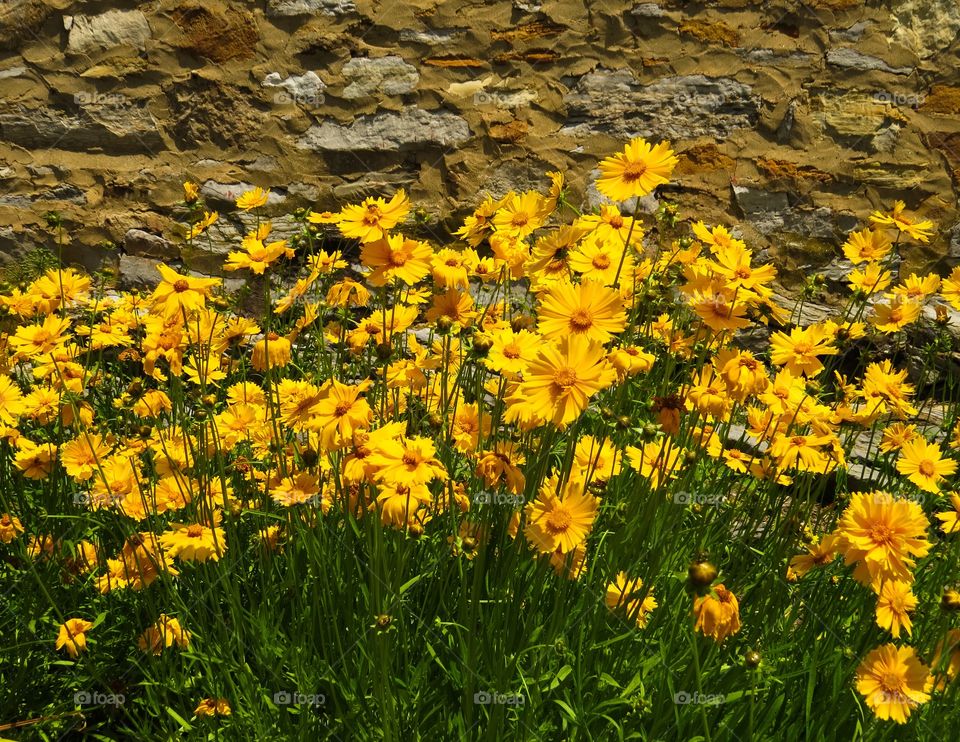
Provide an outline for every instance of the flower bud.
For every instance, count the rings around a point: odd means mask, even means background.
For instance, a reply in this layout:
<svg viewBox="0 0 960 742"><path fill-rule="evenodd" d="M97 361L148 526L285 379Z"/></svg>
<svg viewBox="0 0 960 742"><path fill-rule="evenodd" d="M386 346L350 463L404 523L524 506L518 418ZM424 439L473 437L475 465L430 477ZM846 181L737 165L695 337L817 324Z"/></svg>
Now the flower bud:
<svg viewBox="0 0 960 742"><path fill-rule="evenodd" d="M718 574L716 567L709 562L705 561L699 561L691 564L688 569L688 581L694 587L700 589L705 588L710 586L716 578Z"/></svg>

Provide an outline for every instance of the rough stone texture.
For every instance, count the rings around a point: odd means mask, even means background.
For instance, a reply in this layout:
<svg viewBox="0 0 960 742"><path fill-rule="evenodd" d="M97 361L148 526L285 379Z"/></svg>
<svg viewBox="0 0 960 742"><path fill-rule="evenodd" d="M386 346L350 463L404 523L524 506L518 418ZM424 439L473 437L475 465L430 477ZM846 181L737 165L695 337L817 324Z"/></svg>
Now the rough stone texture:
<svg viewBox="0 0 960 742"><path fill-rule="evenodd" d="M681 204L681 217L739 226L739 234L781 269L786 291L812 270L833 270L845 232L897 198L941 227L928 245L912 246L903 270L946 269L960 261L960 82L960 4L955 0L833 0L707 1L451 0L264 0L174 0L118 4L72 0L6 0L0 7L0 264L34 246L52 244L44 214L59 210L71 236L69 257L87 265L122 255L129 280L152 280L153 268L136 260L178 259L192 270L217 270L216 262L249 225L229 207L238 190L255 185L273 188L272 217L297 208L333 209L351 200L404 188L425 208L436 240L451 231L483 194L546 186L545 170L566 171L573 201L589 208L603 201L587 180L598 161L636 134L670 141L681 158L671 185L638 206L648 216L665 200ZM176 222L184 216L181 183L187 179L203 185L204 198L221 213L210 251L187 253Z"/></svg>
<svg viewBox="0 0 960 742"><path fill-rule="evenodd" d="M750 87L728 78L710 78L703 75L670 76L645 85L629 70L593 72L581 78L571 94L565 97L573 124L563 128L563 133L575 136L589 135L599 131L621 139L637 136L668 138L674 140L709 136L721 138L740 128L753 127L759 116L759 98L753 96Z"/></svg>
<svg viewBox="0 0 960 742"><path fill-rule="evenodd" d="M415 67L406 63L401 57L392 55L380 58L353 58L343 66L341 73L349 82L340 95L345 98L352 99L381 95L386 96L399 95L412 92L421 78Z"/></svg>
<svg viewBox="0 0 960 742"><path fill-rule="evenodd" d="M119 46L129 46L142 51L151 35L150 27L145 15L140 11L109 10L99 15L64 16L64 25L69 32L67 46L67 52L71 54L89 54L112 49Z"/></svg>
<svg viewBox="0 0 960 742"><path fill-rule="evenodd" d="M332 121L326 121L307 130L297 143L298 147L324 152L398 151L402 149L455 146L464 142L470 137L470 129L465 119L450 113L435 113L422 110L405 108L399 113L386 113L357 118L350 125L342 125Z"/></svg>
<svg viewBox="0 0 960 742"><path fill-rule="evenodd" d="M283 78L278 72L272 72L265 77L262 83L264 87L281 88L283 92L278 92L272 100L276 103L293 103L307 105L321 105L324 101L323 91L327 88L321 79L313 70L300 75L293 75Z"/></svg>
<svg viewBox="0 0 960 742"><path fill-rule="evenodd" d="M356 6L352 0L268 0L267 7L267 15L279 17L290 16L300 16L316 14L330 16L335 16L356 11Z"/></svg>
<svg viewBox="0 0 960 742"><path fill-rule="evenodd" d="M136 256L163 259L169 259L178 257L178 252L173 244L159 235L153 234L141 229L130 229L124 236L123 246L126 253Z"/></svg>
<svg viewBox="0 0 960 742"><path fill-rule="evenodd" d="M15 49L22 43L25 38L30 38L36 33L52 12L52 8L48 7L42 0L12 0L0 6L0 50Z"/></svg>

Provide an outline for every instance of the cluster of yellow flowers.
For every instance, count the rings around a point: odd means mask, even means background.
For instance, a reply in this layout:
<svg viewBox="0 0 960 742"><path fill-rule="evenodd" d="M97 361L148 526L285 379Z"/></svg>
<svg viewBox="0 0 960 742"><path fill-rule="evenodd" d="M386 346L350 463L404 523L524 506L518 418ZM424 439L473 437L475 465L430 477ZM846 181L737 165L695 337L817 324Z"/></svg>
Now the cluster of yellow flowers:
<svg viewBox="0 0 960 742"><path fill-rule="evenodd" d="M459 534L450 537L452 553L472 557L491 537L470 515L484 494L508 498L508 531L567 579L578 579L588 567L588 543L610 481L634 471L656 497L705 459L754 480L788 485L799 475L824 475L846 466L847 433L893 418L884 431L882 451L897 454L896 470L918 489L938 494L957 463L906 419L917 413L906 372L883 360L868 365L861 380L846 379L830 364L844 343L874 331L887 335L924 319L923 309L943 300L960 309L960 275L894 280L891 265L902 237L926 241L933 225L909 220L902 204L871 217L873 227L852 234L842 250L853 263L851 304L843 315L798 328L774 299L775 267L755 264L753 251L724 227L693 223L691 237L653 244L629 203L667 182L678 160L668 146L638 139L602 164L597 189L614 202L564 223L565 183L553 172L548 193L527 192L486 199L456 233L461 245L439 248L401 232L411 208L405 192L304 217L310 250L298 252L259 215L270 194L258 188L238 198L237 207L256 214L256 223L223 268L264 276L272 309L260 324L228 309L217 279L185 275L161 263L157 288L150 295L100 290L75 269L51 270L29 286L0 297L18 326L0 338L0 433L21 477L38 482L63 472L73 482L81 507L121 514L134 530L116 554L101 554L91 540L77 544L71 564L101 592L145 589L159 577L175 578L188 562L217 562L229 547L223 522L257 511L286 510L291 518L368 515L418 538L444 513L458 513ZM791 581L840 554L878 595L877 622L895 636L910 629L912 569L931 547L921 506L883 493L856 494L834 531L790 563ZM909 647L877 648L862 666L857 686L880 717L903 721L933 683ZM670 364L675 381L651 396L648 419L615 435L603 421L605 404L658 364ZM732 591L720 584L694 598L695 629L719 642L740 630L740 606ZM607 585L605 604L644 627L658 603L640 578L620 571ZM190 645L191 633L162 614L137 642L146 653ZM196 241L217 224L218 214L202 210L196 185L187 183L184 198L198 216L185 232ZM56 644L76 656L93 624L74 617L63 624ZM737 331L772 325L768 355L737 345ZM275 296L269 278L291 259L305 264L305 274ZM30 532L30 554L51 559L60 547L54 534ZM7 544L26 532L17 514L0 517L0 540ZM357 253L315 245L319 232L335 228ZM258 531L266 550L282 549L282 524ZM569 441L560 464L543 457L562 431ZM957 528L960 497L952 494L954 510L940 516L945 532ZM224 699L205 699L196 713L228 714ZM732 422L746 421L743 440L728 438Z"/></svg>

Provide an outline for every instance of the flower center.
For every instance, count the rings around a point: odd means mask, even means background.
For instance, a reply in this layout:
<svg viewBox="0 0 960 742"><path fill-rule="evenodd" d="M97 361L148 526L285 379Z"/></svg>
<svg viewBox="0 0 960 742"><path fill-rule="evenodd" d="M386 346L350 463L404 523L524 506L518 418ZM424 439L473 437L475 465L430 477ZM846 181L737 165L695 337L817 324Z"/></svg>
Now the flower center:
<svg viewBox="0 0 960 742"><path fill-rule="evenodd" d="M891 321L895 323L899 323L903 318L903 313L899 308L891 309L890 316Z"/></svg>
<svg viewBox="0 0 960 742"><path fill-rule="evenodd" d="M345 415L349 412L351 405L342 401L341 403L337 404L334 411L334 415L337 417L341 417Z"/></svg>
<svg viewBox="0 0 960 742"><path fill-rule="evenodd" d="M592 264L596 269L602 270L610 267L611 263L609 256L603 253L598 253L592 260Z"/></svg>
<svg viewBox="0 0 960 742"><path fill-rule="evenodd" d="M503 347L503 354L506 358L511 359L518 359L521 355L520 349L516 343L512 343Z"/></svg>
<svg viewBox="0 0 960 742"><path fill-rule="evenodd" d="M918 468L919 472L926 477L934 477L936 473L936 469L934 463L929 460L924 460L919 463Z"/></svg>
<svg viewBox="0 0 960 742"><path fill-rule="evenodd" d="M898 674L887 672L881 675L880 679L880 685L889 693L900 694L902 687L902 679Z"/></svg>
<svg viewBox="0 0 960 742"><path fill-rule="evenodd" d="M553 533L561 533L567 530L572 525L572 516L569 511L561 506L551 511L546 518L546 525L548 530Z"/></svg>
<svg viewBox="0 0 960 742"><path fill-rule="evenodd" d="M414 452L409 451L404 453L402 460L404 465L413 467L417 466L420 462L418 455Z"/></svg>
<svg viewBox="0 0 960 742"><path fill-rule="evenodd" d="M518 212L513 215L511 221L511 225L518 228L526 225L529 221L528 215L522 212Z"/></svg>
<svg viewBox="0 0 960 742"><path fill-rule="evenodd" d="M554 382L560 387L564 389L571 387L577 382L577 376L575 370L571 368L563 368L558 370L557 370L554 376Z"/></svg>
<svg viewBox="0 0 960 742"><path fill-rule="evenodd" d="M179 293L189 290L189 283L184 279L178 279L173 285L174 290Z"/></svg>
<svg viewBox="0 0 960 742"><path fill-rule="evenodd" d="M647 165L643 162L630 162L625 167L622 176L623 180L629 183L639 180L647 171Z"/></svg>
<svg viewBox="0 0 960 742"><path fill-rule="evenodd" d="M570 325L575 329L573 330L581 332L590 328L593 323L591 314L586 309L578 309L570 315Z"/></svg>
<svg viewBox="0 0 960 742"><path fill-rule="evenodd" d="M202 534L202 527L197 524L191 524L187 529L187 536L194 538L199 538Z"/></svg>
<svg viewBox="0 0 960 742"><path fill-rule="evenodd" d="M879 523L874 525L870 528L869 535L872 541L877 544L886 545L891 542L893 536L893 532L887 524Z"/></svg>

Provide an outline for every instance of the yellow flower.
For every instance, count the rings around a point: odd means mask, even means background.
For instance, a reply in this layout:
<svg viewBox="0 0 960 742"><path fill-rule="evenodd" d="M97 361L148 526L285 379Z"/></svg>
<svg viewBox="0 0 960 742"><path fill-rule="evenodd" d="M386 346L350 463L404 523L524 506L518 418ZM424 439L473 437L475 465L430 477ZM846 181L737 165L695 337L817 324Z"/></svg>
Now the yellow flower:
<svg viewBox="0 0 960 742"><path fill-rule="evenodd" d="M884 291L891 284L891 273L883 268L880 263L871 262L863 268L852 271L849 276L849 283L852 290L861 292L865 296L870 296L878 292Z"/></svg>
<svg viewBox="0 0 960 742"><path fill-rule="evenodd" d="M184 199L186 203L194 203L199 197L199 186L193 182L187 181L183 183Z"/></svg>
<svg viewBox="0 0 960 742"><path fill-rule="evenodd" d="M929 669L921 663L912 647L899 648L891 643L871 651L859 666L857 672L857 690L865 697L867 704L879 719L885 720L890 719L900 724L904 724L914 708L928 701L930 697L926 691L930 680Z"/></svg>
<svg viewBox="0 0 960 742"><path fill-rule="evenodd" d="M658 357L636 346L627 345L616 348L608 355L608 359L612 366L616 369L621 380L628 376L649 372Z"/></svg>
<svg viewBox="0 0 960 742"><path fill-rule="evenodd" d="M242 251L229 251L224 267L225 270L232 271L243 269L248 269L256 275L262 275L269 266L282 256L293 258L294 250L288 246L286 240L280 240L267 243L253 235L249 235L243 239Z"/></svg>
<svg viewBox="0 0 960 742"><path fill-rule="evenodd" d="M778 434L773 440L770 450L770 456L777 460L779 468L784 469L795 468L799 471L808 471L825 473L830 467L831 461L821 448L831 442L831 436L823 436L796 434Z"/></svg>
<svg viewBox="0 0 960 742"><path fill-rule="evenodd" d="M951 504L954 510L943 513L937 513L935 517L941 521L940 529L945 533L951 534L960 531L960 494L951 491L950 496Z"/></svg>
<svg viewBox="0 0 960 742"><path fill-rule="evenodd" d="M331 379L321 387L321 397L311 410L316 419L308 426L320 432L320 446L326 450L338 449L346 445L352 440L355 431L369 427L372 417L372 411L366 400L360 396L370 387L370 382L366 381L356 385L344 385L335 379Z"/></svg>
<svg viewBox="0 0 960 742"><path fill-rule="evenodd" d="M481 408L475 403L466 403L458 406L452 417L450 425L450 431L455 448L467 454L473 454L477 449L481 436L485 439L490 435L491 419L489 414L484 414Z"/></svg>
<svg viewBox="0 0 960 742"><path fill-rule="evenodd" d="M46 478L51 472L56 461L57 453L57 446L50 443L35 443L25 438L20 438L18 442L18 449L14 456L14 463L23 473L26 477L37 480Z"/></svg>
<svg viewBox="0 0 960 742"><path fill-rule="evenodd" d="M320 489L317 476L305 471L285 478L276 486L269 488L269 493L272 500L280 505L288 507L307 503L316 504L319 500Z"/></svg>
<svg viewBox="0 0 960 742"><path fill-rule="evenodd" d="M482 477L487 487L498 487L502 481L510 492L517 494L523 493L525 486L525 477L521 467L525 462L524 454L516 443L500 441L496 443L492 449L481 452L478 458L477 469L477 476Z"/></svg>
<svg viewBox="0 0 960 742"><path fill-rule="evenodd" d="M358 205L348 205L342 209L338 221L339 228L344 237L358 239L364 244L384 239L389 231L402 221L410 210L410 204L404 191L401 187L388 202L381 198L368 197Z"/></svg>
<svg viewBox="0 0 960 742"><path fill-rule="evenodd" d="M948 278L942 280L941 285L941 296L950 303L954 309L960 310L960 266L953 268Z"/></svg>
<svg viewBox="0 0 960 742"><path fill-rule="evenodd" d="M16 516L12 516L8 513L3 513L0 517L0 542L6 544L10 543L21 534L25 532L21 522Z"/></svg>
<svg viewBox="0 0 960 742"><path fill-rule="evenodd" d="M921 305L915 302L898 296L892 299L889 304L883 303L878 303L873 306L874 314L871 321L882 333L894 333L913 323L919 318L921 311Z"/></svg>
<svg viewBox="0 0 960 742"><path fill-rule="evenodd" d="M163 649L172 647L175 643L182 650L190 646L191 633L182 627L178 619L169 617L161 613L156 622L148 627L138 639L138 647L143 651L156 655L160 655Z"/></svg>
<svg viewBox="0 0 960 742"><path fill-rule="evenodd" d="M582 335L572 335L565 338L558 344L546 344L540 349L536 358L530 363L519 389L518 397L509 399L507 404L526 403L541 416L559 427L564 427L575 419L586 407L591 397L614 382L616 373L605 359L602 345L591 341Z"/></svg>
<svg viewBox="0 0 960 742"><path fill-rule="evenodd" d="M381 441L376 450L369 458L370 465L376 467L376 480L392 484L416 485L425 484L435 479L447 480L447 473L440 461L435 457L436 449L432 441L427 438L411 437L402 440L388 439Z"/></svg>
<svg viewBox="0 0 960 742"><path fill-rule="evenodd" d="M947 476L951 476L956 472L957 464L955 460L942 457L939 444L928 442L920 436L904 444L896 464L897 470L900 474L904 475L919 488L927 492L940 493L939 485Z"/></svg>
<svg viewBox="0 0 960 742"><path fill-rule="evenodd" d="M626 315L620 293L595 281L584 281L578 284L562 281L551 285L540 305L538 331L547 338L558 340L569 337L578 336L603 343L607 342L624 329L626 324Z"/></svg>
<svg viewBox="0 0 960 742"><path fill-rule="evenodd" d="M186 235L188 240L194 239L205 231L216 222L219 218L218 212L207 212L205 211L202 218L190 227Z"/></svg>
<svg viewBox="0 0 960 742"><path fill-rule="evenodd" d="M381 239L364 243L361 249L360 259L364 266L374 269L366 278L370 284L377 287L383 286L397 279L411 286L419 282L430 272L433 250L428 243L407 238L400 234L394 234Z"/></svg>
<svg viewBox="0 0 960 742"><path fill-rule="evenodd" d="M83 433L80 437L64 444L60 449L60 461L68 475L79 481L86 481L90 479L100 464L110 453L111 447L100 434Z"/></svg>
<svg viewBox="0 0 960 742"><path fill-rule="evenodd" d="M874 211L869 217L872 222L895 227L899 232L907 234L913 238L925 243L928 242L933 232L934 222L927 220L918 223L904 214L905 204L903 200L898 200L889 212Z"/></svg>
<svg viewBox="0 0 960 742"><path fill-rule="evenodd" d="M22 393L16 383L7 376L0 374L0 426L7 425L15 425L19 416L24 410Z"/></svg>
<svg viewBox="0 0 960 742"><path fill-rule="evenodd" d="M911 275L892 290L891 295L907 301L911 301L921 304L929 297L937 293L941 286L941 278L934 274L929 274L921 278L915 274Z"/></svg>
<svg viewBox="0 0 960 742"><path fill-rule="evenodd" d="M668 437L646 443L641 448L628 446L625 450L630 465L643 476L649 479L651 488L657 489L670 479L675 478L683 462L684 449L676 447Z"/></svg>
<svg viewBox="0 0 960 742"><path fill-rule="evenodd" d="M212 288L220 284L220 280L215 278L194 278L180 274L163 264L158 264L157 268L163 279L153 292L152 299L154 309L162 314L166 318L173 318L185 312L189 315L192 311L202 309L205 305L205 300L210 297Z"/></svg>
<svg viewBox="0 0 960 742"><path fill-rule="evenodd" d="M867 402L871 413L885 413L889 405L900 418L916 415L918 411L909 401L914 392L914 386L906 382L907 376L907 370L894 371L890 360L885 360L878 363L871 363L865 370L862 387L862 396Z"/></svg>
<svg viewBox="0 0 960 742"><path fill-rule="evenodd" d="M716 332L727 330L737 330L750 326L750 321L745 316L747 307L744 302L735 300L734 292L725 290L719 291L703 291L695 290L689 300L691 306L703 323L712 330Z"/></svg>
<svg viewBox="0 0 960 742"><path fill-rule="evenodd" d="M625 243L618 236L604 240L599 238L596 232L580 243L578 247L569 254L568 263L570 269L580 274L584 280L597 282L602 285L611 285L617 277L617 272L619 269L626 282L633 275L634 261L629 253L624 257Z"/></svg>
<svg viewBox="0 0 960 742"><path fill-rule="evenodd" d="M223 529L219 527L219 511L215 511L214 519L211 526L203 523L185 524L171 523L171 529L160 535L159 539L161 544L166 550L167 557L178 558L183 561L195 561L204 562L208 560L217 561L226 549L225 534Z"/></svg>
<svg viewBox="0 0 960 742"><path fill-rule="evenodd" d="M918 601L911 591L909 583L897 580L888 580L882 584L878 598L876 610L876 619L877 625L890 631L894 638L899 638L901 629L905 629L908 635L912 635L912 624L909 613L915 609Z"/></svg>
<svg viewBox="0 0 960 742"><path fill-rule="evenodd" d="M679 160L665 141L652 147L644 138L634 138L622 151L603 160L599 166L601 175L597 182L597 188L601 194L615 201L624 201L635 196L640 197L647 195L659 185L667 183L672 172Z"/></svg>
<svg viewBox="0 0 960 742"><path fill-rule="evenodd" d="M844 556L846 565L858 563L854 576L863 583L877 585L888 580L912 581L911 569L915 566L915 558L926 556L932 546L926 539L926 529L929 524L920 505L915 502L894 498L886 492L855 493L840 519L836 532L838 549Z"/></svg>
<svg viewBox="0 0 960 742"><path fill-rule="evenodd" d="M826 329L819 325L812 325L806 328L793 328L789 336L781 332L772 334L770 358L772 363L779 366L785 366L787 370L796 375L815 376L824 368L818 357L824 355L835 355L840 351L831 344L832 337Z"/></svg>
<svg viewBox="0 0 960 742"><path fill-rule="evenodd" d="M844 254L853 264L858 265L863 262L878 263L888 255L892 247L892 242L886 230L866 228L860 231L851 232L846 243L842 247Z"/></svg>
<svg viewBox="0 0 960 742"><path fill-rule="evenodd" d="M34 358L40 355L51 353L70 339L68 334L70 326L70 320L53 315L48 315L40 325L21 326L9 340L10 345L17 353L20 358Z"/></svg>
<svg viewBox="0 0 960 742"><path fill-rule="evenodd" d="M253 189L244 193L236 199L236 206L245 211L260 207L267 203L270 195L270 190L264 190L259 187L254 187Z"/></svg>
<svg viewBox="0 0 960 742"><path fill-rule="evenodd" d="M934 687L937 691L945 689L947 682L957 677L960 667L960 629L952 629L947 631L945 637L936 646L931 667L936 676ZM944 651L949 652L948 656L944 658Z"/></svg>
<svg viewBox="0 0 960 742"><path fill-rule="evenodd" d="M251 360L251 364L256 371L264 371L270 368L281 368L289 364L291 359L291 343L287 338L280 336L275 333L270 333L254 345Z"/></svg>
<svg viewBox="0 0 960 742"><path fill-rule="evenodd" d="M739 289L755 290L766 285L776 278L777 272L773 265L752 266L752 251L736 244L717 248L714 252L715 260L707 261L707 265L713 270L715 274L725 279L725 288L735 291Z"/></svg>
<svg viewBox="0 0 960 742"><path fill-rule="evenodd" d="M790 560L789 567L798 579L802 577L815 567L827 565L833 561L837 554L835 536L829 535L821 540L816 540L807 546L807 553L796 556Z"/></svg>
<svg viewBox="0 0 960 742"><path fill-rule="evenodd" d="M548 478L540 489L537 498L525 506L527 522L524 533L532 546L542 553L551 553L557 551L567 554L583 543L592 529L598 507L598 499L584 492L584 483L580 480L571 478L560 489L558 476L553 475Z"/></svg>
<svg viewBox="0 0 960 742"><path fill-rule="evenodd" d="M200 701L194 712L198 716L231 716L232 710L227 700L223 698L205 698Z"/></svg>
<svg viewBox="0 0 960 742"><path fill-rule="evenodd" d="M497 232L503 235L520 240L529 235L543 224L544 218L543 214L544 208L542 196L534 191L530 191L519 195L514 193L507 196L493 218L492 222Z"/></svg>
<svg viewBox="0 0 960 742"><path fill-rule="evenodd" d="M515 331L511 329L503 329L492 336L493 344L484 359L485 365L490 369L510 378L525 372L531 361L535 359L539 348L543 340L539 334L526 330Z"/></svg>
<svg viewBox="0 0 960 742"><path fill-rule="evenodd" d="M605 603L609 610L614 611L622 610L629 619L635 620L638 627L642 628L646 627L650 613L658 606L651 589L643 590L643 581L639 578L629 579L625 572L621 571L612 582L607 584L605 592Z"/></svg>
<svg viewBox="0 0 960 742"><path fill-rule="evenodd" d="M900 450L907 443L917 438L920 434L915 425L900 423L894 423L883 430L882 436L879 448L884 453L889 453Z"/></svg>
<svg viewBox="0 0 960 742"><path fill-rule="evenodd" d="M432 273L436 286L446 288L469 288L469 274L476 265L479 259L475 251L469 249L461 252L448 248L443 248L432 257Z"/></svg>
<svg viewBox="0 0 960 742"><path fill-rule="evenodd" d="M587 481L606 481L620 473L622 466L622 454L609 439L598 439L590 435L584 435L578 440L574 455L574 461L576 465L583 473Z"/></svg>
<svg viewBox="0 0 960 742"><path fill-rule="evenodd" d="M57 650L65 648L71 657L76 658L81 651L85 651L87 647L87 638L86 633L90 631L93 627L93 623L79 618L71 618L60 626L55 646Z"/></svg>
<svg viewBox="0 0 960 742"><path fill-rule="evenodd" d="M741 627L738 601L735 595L722 584L717 584L710 593L704 596L695 598L693 611L696 618L695 630L713 638L717 643L721 643L728 637L739 632Z"/></svg>

